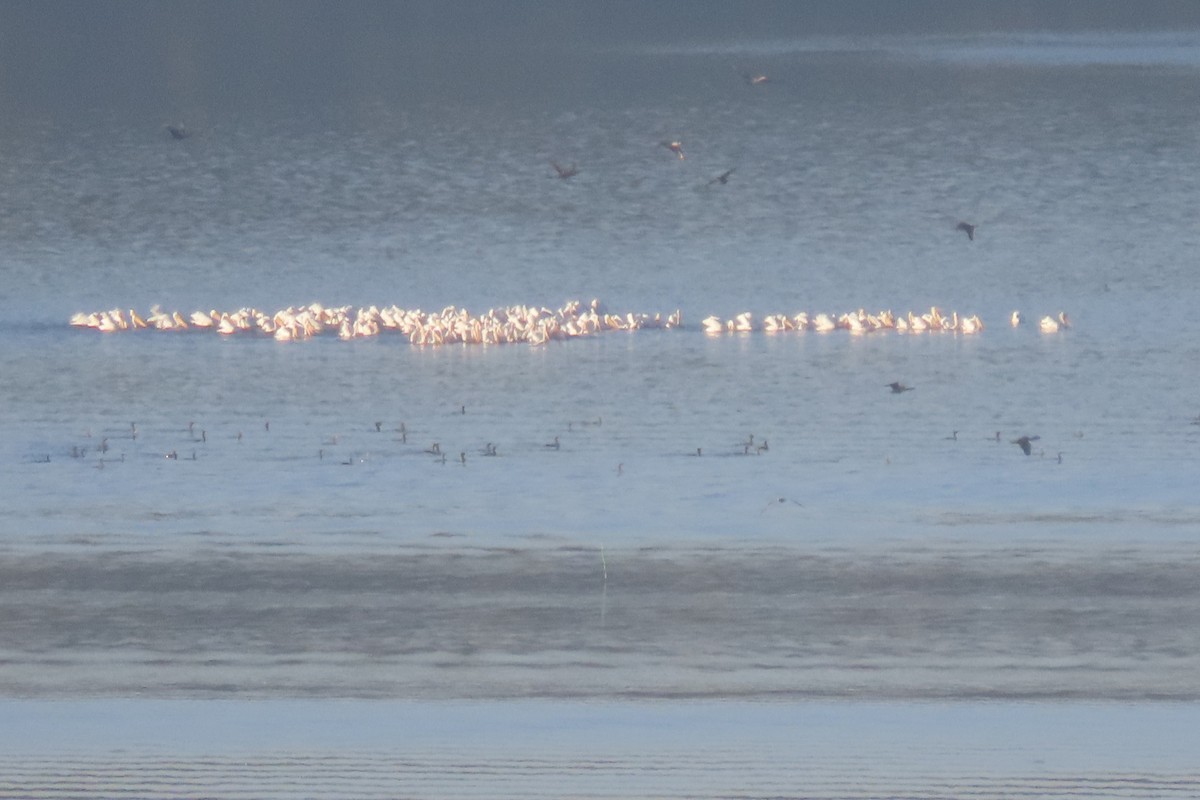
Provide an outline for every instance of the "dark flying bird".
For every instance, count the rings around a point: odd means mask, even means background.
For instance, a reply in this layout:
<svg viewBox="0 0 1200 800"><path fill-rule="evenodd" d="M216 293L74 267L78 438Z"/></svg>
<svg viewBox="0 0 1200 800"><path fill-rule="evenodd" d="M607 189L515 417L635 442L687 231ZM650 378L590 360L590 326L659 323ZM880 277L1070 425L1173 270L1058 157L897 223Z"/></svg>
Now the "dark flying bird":
<svg viewBox="0 0 1200 800"><path fill-rule="evenodd" d="M1032 450L1031 443L1040 439L1040 436L1037 435L1033 436L1023 436L1010 442L1019 445L1025 455L1030 455Z"/></svg>
<svg viewBox="0 0 1200 800"><path fill-rule="evenodd" d="M579 170L574 163L567 167L565 167L557 163L552 161L551 164L555 170L559 179L568 179L578 174Z"/></svg>
<svg viewBox="0 0 1200 800"><path fill-rule="evenodd" d="M893 393L901 393L912 390L916 387L910 387L898 382L893 382L887 385Z"/></svg>
<svg viewBox="0 0 1200 800"><path fill-rule="evenodd" d="M965 232L970 240L974 241L974 233L977 226L973 224L963 221L959 221L955 227L955 230L960 230Z"/></svg>
<svg viewBox="0 0 1200 800"><path fill-rule="evenodd" d="M708 186L718 182L723 185L727 184L729 178L735 170L732 168L716 176L708 182Z"/></svg>

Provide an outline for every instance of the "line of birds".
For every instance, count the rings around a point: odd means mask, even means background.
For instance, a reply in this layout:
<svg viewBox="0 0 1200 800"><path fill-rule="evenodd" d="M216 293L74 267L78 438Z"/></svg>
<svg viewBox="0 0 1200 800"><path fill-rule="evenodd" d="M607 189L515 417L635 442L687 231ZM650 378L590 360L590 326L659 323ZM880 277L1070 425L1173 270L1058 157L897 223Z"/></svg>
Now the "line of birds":
<svg viewBox="0 0 1200 800"><path fill-rule="evenodd" d="M91 451L99 454L94 466L102 470L106 464L126 462L126 454L122 451L115 458L107 455L113 448L110 442L111 437L137 441L140 433L136 422L131 422L127 433L102 436L98 444L72 444L69 454L72 459L86 459ZM718 455L762 456L771 450L767 438L757 438L752 432L748 438L720 451ZM206 428L197 428L195 421L190 421L186 428L188 443L202 447L208 444L209 439ZM434 441L428 446L415 451L432 457L436 463L446 464L451 454L444 450L439 439ZM1009 442L1019 447L1026 457L1032 455L1034 442L1040 441L1040 435L1025 434ZM317 453L318 460L325 460L326 447L339 447L342 443L339 434L323 438ZM594 419L567 422L567 433L575 432L577 424L580 428L597 427L603 424L601 416ZM409 430L403 421L398 426L387 430L398 435L392 440L399 445L408 445ZM544 451L560 451L564 448L561 436L557 434L539 447L526 445ZM476 451L482 457L495 458L500 456L499 446L495 442L489 441ZM894 395L914 391L915 387L896 381L885 385ZM178 444L170 449L161 452L162 459L180 461ZM365 461L365 457L350 455L339 463L349 466ZM375 433L384 433L384 421L374 421L371 429ZM51 463L50 453L33 458L32 463ZM460 450L456 460L463 466L467 465L467 450ZM701 446L686 454L697 458L705 456L705 449ZM985 439L999 443L1003 440L1001 430ZM945 440L958 442L960 431L954 430ZM244 433L240 429L235 434L236 443L243 443ZM270 420L263 420L263 432L271 433ZM624 474L624 462L617 465L617 476ZM198 460L197 451L194 447L188 460ZM1057 452L1057 463L1063 463L1063 452ZM455 414L466 415L466 409L464 404ZM88 440L93 439L90 429L83 434ZM1200 415L1190 422L1200 426Z"/></svg>
<svg viewBox="0 0 1200 800"><path fill-rule="evenodd" d="M334 335L343 340L367 338L390 332L405 336L411 343L425 345L526 343L536 345L611 331L683 328L683 314L678 308L670 314L638 312L611 313L595 298L587 305L575 299L556 309L519 305L490 309L482 315L472 315L467 309L449 306L433 313L395 306L329 307L319 303L282 309L271 314L248 306L233 311L197 310L186 316L178 310L167 312L155 304L144 317L132 308L74 313L68 324L107 333L142 330L177 331L214 331L225 336L248 333L272 336L279 341L295 341L322 335ZM762 330L766 332L847 330L854 334L893 330L901 333L944 332L975 334L985 330L979 315L960 316L957 310L945 315L935 306L923 314L894 314L890 309L871 314L862 309L837 315L825 313L767 314L759 324L751 312L742 312L727 320L711 314L701 322L702 331L711 335ZM1049 334L1071 327L1065 311L1055 317L1045 316L1038 327ZM1014 328L1022 323L1020 311L1014 311L1010 321Z"/></svg>
<svg viewBox="0 0 1200 800"><path fill-rule="evenodd" d="M209 330L228 336L243 333L267 334L279 341L297 341L324 334L335 335L344 340L373 337L390 331L407 337L411 343L425 345L526 343L536 345L551 341L595 335L605 331L678 328L683 324L680 310L667 315L629 312L621 314L609 313L597 299L586 306L576 299L555 310L543 307L513 305L477 315L451 305L436 312L402 309L395 305L383 307L327 307L318 303L268 313L251 307L230 312L197 310L186 317L179 311L166 312L156 305L144 317L131 308L127 314L119 308L96 312L78 312L69 319L71 325L107 333L136 330L182 331Z"/></svg>

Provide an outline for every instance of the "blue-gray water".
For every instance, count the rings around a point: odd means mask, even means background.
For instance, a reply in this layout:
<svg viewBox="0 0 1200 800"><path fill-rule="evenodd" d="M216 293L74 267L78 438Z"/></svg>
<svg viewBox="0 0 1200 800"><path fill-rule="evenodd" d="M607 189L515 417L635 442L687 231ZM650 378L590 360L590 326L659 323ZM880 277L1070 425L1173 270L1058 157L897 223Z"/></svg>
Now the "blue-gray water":
<svg viewBox="0 0 1200 800"><path fill-rule="evenodd" d="M131 726L158 713L135 696L226 714L217 697L287 715L288 701L415 700L424 714L468 698L490 715L572 722L580 749L605 713L676 720L693 703L724 721L688 743L722 778L580 787L580 794L735 794L726 781L761 755L762 701L797 711L831 701L840 734L908 710L914 749L951 729L984 742L986 723L938 724L930 700L965 714L1003 704L1020 728L1085 702L1101 731L1164 702L1191 724L1200 698L1200 560L1197 221L1200 56L1194 33L776 40L717 45L598 47L584 54L589 75L620 77L580 94L467 104L356 102L318 116L277 109L184 120L194 135L172 141L158 119L87 110L74 120L30 114L1 122L0 267L0 691L22 715L93 701ZM407 308L549 306L597 297L618 311L683 312L684 327L530 345L415 347L397 335L350 342L144 331L104 334L67 325L75 311L397 304ZM985 797L1013 790L1133 797L1144 779L1160 793L1194 794L1197 777L1183 758L1125 761L1114 732L1111 760L1063 779L1012 758L904 772L905 749L868 749L818 776L830 795L867 763L883 771L857 784L865 793L938 797L965 775ZM981 334L701 333L707 314L928 310L931 305L984 318ZM537 774L537 792L565 791L573 774L602 768L565 759ZM0 796L55 793L53 768L0 782ZM744 794L803 795L804 770L783 762L769 784ZM40 742L40 754L75 753L85 784L96 744ZM480 765L511 764L505 742L474 740ZM485 791L482 779L408 791L455 796ZM1036 320L1066 310L1072 329L1043 335ZM161 763L182 770L196 754L184 746ZM571 180L556 179L550 160L580 166ZM304 795L265 772L270 793ZM961 219L978 224L974 242L953 227ZM1039 435L1028 457L1010 442ZM769 73L766 85L749 86L742 73ZM114 780L143 769L131 755ZM539 741L516 724L516 746ZM659 143L681 139L685 161Z"/></svg>

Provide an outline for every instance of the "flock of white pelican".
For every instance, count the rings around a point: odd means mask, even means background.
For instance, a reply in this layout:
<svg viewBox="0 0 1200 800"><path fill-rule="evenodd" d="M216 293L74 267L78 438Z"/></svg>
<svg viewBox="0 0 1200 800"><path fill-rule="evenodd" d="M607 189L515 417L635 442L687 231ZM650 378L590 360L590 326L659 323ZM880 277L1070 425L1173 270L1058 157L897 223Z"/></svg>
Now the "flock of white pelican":
<svg viewBox="0 0 1200 800"><path fill-rule="evenodd" d="M248 307L229 312L216 311L168 312L155 305L144 317L131 308L73 314L70 325L106 332L145 330L176 331L212 331L222 335L253 334L270 336L279 341L296 341L329 334L344 340L374 337L386 333L399 334L418 345L527 343L534 345L614 331L682 328L682 313L609 313L597 299L585 304L574 299L556 310L544 307L513 305L474 315L464 308L449 306L438 311L407 310L396 306L328 307L315 303L269 313ZM948 332L971 335L985 330L979 315L962 316L955 310L946 315L935 306L924 313L896 314L889 310L869 314L863 309L841 314L818 313L768 314L759 321L748 311L725 320L713 314L702 321L701 328L708 335L760 331L766 332L811 331L822 333L843 329L855 335L887 330L902 333ZM1052 333L1071 327L1065 311L1056 317L1045 316L1038 325L1041 332ZM1021 313L1014 310L1010 322L1015 327L1022 323Z"/></svg>
<svg viewBox="0 0 1200 800"><path fill-rule="evenodd" d="M271 336L278 341L296 341L322 335L335 335L344 340L373 337L385 333L396 333L419 345L528 343L533 345L617 330L626 331L654 328L678 328L683 322L679 310L668 315L639 313L612 314L606 311L597 299L587 305L573 300L556 310L531 306L512 306L490 310L479 316L451 305L438 311L406 310L394 305L385 307L326 307L318 303L270 313L248 307L229 312L196 310L186 317L179 311L166 312L156 305L144 318L131 308L126 313L119 309L73 315L70 324L106 332L137 330L186 331L212 331L228 336L245 333Z"/></svg>
<svg viewBox="0 0 1200 800"><path fill-rule="evenodd" d="M855 335L888 330L904 333L919 333L935 331L945 331L966 334L974 334L984 330L984 324L978 315L960 316L956 310L946 315L933 306L928 312L918 315L910 311L905 315L898 315L889 310L871 314L862 309L838 315L825 313L810 315L804 311L791 316L784 314L767 314L760 323L756 323L751 313L745 312L724 320L714 315L702 320L703 331L710 335L761 330L768 333L791 331L813 331L821 333L844 329Z"/></svg>

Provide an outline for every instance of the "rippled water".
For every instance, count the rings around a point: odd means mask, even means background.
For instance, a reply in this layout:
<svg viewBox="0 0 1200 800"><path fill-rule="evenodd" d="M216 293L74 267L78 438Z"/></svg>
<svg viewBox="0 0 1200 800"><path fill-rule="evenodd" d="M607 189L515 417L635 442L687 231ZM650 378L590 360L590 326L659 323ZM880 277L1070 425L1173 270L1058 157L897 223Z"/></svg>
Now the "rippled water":
<svg viewBox="0 0 1200 800"><path fill-rule="evenodd" d="M1152 702L1197 700L1198 427L1195 214L1195 68L1175 36L767 44L589 53L611 76L654 75L628 92L475 106L351 107L317 119L275 113L194 121L192 138L173 142L154 121L89 114L69 128L54 120L5 119L0 346L0 691L43 710L102 696L114 714L149 714L123 698L416 698L433 706L471 697L496 716L531 698L616 700L621 713L678 716L683 698L838 699L851 717L862 697L900 702L918 743L939 729L912 700L951 697L962 715L994 703L1039 697L1036 714L1069 713L1063 699L1114 702L1095 712L1109 723ZM598 297L618 311L684 312L682 330L621 332L540 347L414 347L401 338L295 341L147 332L104 335L67 326L72 312L112 308L273 309L304 303L486 308ZM1021 791L1053 796L1059 779L1093 797L1193 791L1196 779L1177 761L1056 770L929 766L938 786L901 768L906 751L884 748L873 779L854 780L858 760L737 791L719 788L730 775L765 763L757 713L728 712L726 730L747 744L719 755L712 740L615 757L641 782L665 763L716 763L712 795L799 794L784 784L812 780L813 794L942 796L966 781L979 797ZM980 335L702 334L707 314L929 309L982 315ZM306 793L277 783L319 762L320 740L281 767L260 747L262 773L239 773L216 747L214 775L277 795ZM0 794L51 793L102 778L91 755L56 773L50 761L0 785ZM601 768L572 752L529 769L548 787ZM331 756L346 776L394 769L391 752L370 748ZM133 754L113 764L110 781L193 762ZM480 746L479 769L531 773L502 751ZM1043 336L1031 322L1065 309L1073 329ZM345 795L408 786L347 777ZM435 748L416 758L439 776L456 770ZM773 79L750 88L738 71L748 61ZM694 769L687 780L646 792L698 794ZM571 181L556 180L549 160L580 165ZM422 795L459 795L479 790L432 783ZM659 141L678 136L689 157L679 161ZM960 218L979 224L973 243L953 227ZM1037 434L1030 457L1010 442ZM605 783L580 794L627 794ZM873 724L841 718L842 733Z"/></svg>

